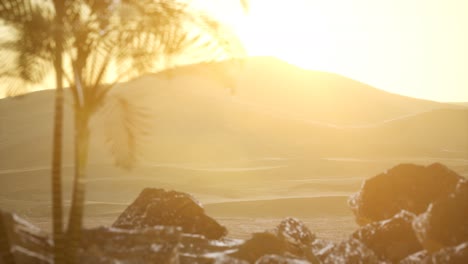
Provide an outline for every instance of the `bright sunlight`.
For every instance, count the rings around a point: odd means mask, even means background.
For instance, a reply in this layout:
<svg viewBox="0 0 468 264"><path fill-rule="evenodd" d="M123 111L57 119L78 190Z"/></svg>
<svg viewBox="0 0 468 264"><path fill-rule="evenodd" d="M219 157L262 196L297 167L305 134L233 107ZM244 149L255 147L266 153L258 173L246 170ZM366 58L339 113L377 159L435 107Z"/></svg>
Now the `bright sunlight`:
<svg viewBox="0 0 468 264"><path fill-rule="evenodd" d="M286 3L282 1L251 0L249 15L243 15L239 7L235 9L222 1L215 1L219 6L213 5L213 10L234 27L242 40L249 55L265 55L274 56L304 68L338 73L394 93L415 97L439 101L468 101L468 79L463 69L468 69L468 37L465 32L468 27L468 17L466 13L468 2L462 0L440 1L411 1L335 0L323 1L293 0Z"/></svg>

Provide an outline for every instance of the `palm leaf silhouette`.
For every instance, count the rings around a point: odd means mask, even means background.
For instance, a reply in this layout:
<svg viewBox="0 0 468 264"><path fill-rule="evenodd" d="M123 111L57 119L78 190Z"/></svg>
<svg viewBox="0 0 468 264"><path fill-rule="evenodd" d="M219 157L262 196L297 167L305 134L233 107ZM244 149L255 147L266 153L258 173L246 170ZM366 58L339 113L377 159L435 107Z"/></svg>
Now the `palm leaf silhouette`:
<svg viewBox="0 0 468 264"><path fill-rule="evenodd" d="M101 111L100 120L103 130L106 142L114 158L115 165L128 170L134 167L140 154L141 145L145 143L149 138L150 132L153 127L152 118L149 110L136 104L120 94L109 96L105 105Z"/></svg>
<svg viewBox="0 0 468 264"><path fill-rule="evenodd" d="M54 142L61 141L61 107L63 100L61 93L62 75L68 82L72 94L75 118L75 143L76 149L74 185L68 231L70 243L67 250L68 260L72 263L77 261L76 256L82 222L84 198L84 181L90 132L89 120L102 107L107 118L102 122L108 122L108 144L118 166L131 169L137 160L142 138L144 138L151 119L144 110L126 98L108 94L117 82L129 80L147 72L153 72L183 64L224 59L233 56L243 55L243 49L234 36L217 22L199 10L195 9L185 1L153 0L48 0L41 1L29 0L5 0L0 2L0 34L2 38L0 81L7 84L7 94L19 94L32 85L43 82L53 68L57 77L56 122ZM54 147L54 176L59 172L60 159L56 147ZM62 53L66 63L62 65Z"/></svg>

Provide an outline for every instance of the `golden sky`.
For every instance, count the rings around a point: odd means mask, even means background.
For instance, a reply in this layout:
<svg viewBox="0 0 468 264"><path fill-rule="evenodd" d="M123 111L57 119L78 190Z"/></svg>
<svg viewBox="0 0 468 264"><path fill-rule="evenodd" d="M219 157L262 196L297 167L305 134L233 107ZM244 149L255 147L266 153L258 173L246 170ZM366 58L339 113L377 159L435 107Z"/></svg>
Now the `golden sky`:
<svg viewBox="0 0 468 264"><path fill-rule="evenodd" d="M282 0L250 0L250 9L247 15L243 12L238 0L193 0L210 11L232 27L240 37L249 55L256 56L274 56L303 68L337 73L371 85L377 88L408 96L445 102L468 102L468 0Z"/></svg>
<svg viewBox="0 0 468 264"><path fill-rule="evenodd" d="M274 56L304 68L328 71L338 73L388 91L409 96L440 101L468 101L468 0L291 0L287 1L271 0L250 0L250 13L245 17L235 1L211 0L209 4L213 10L234 27L245 45L249 55L269 55Z"/></svg>

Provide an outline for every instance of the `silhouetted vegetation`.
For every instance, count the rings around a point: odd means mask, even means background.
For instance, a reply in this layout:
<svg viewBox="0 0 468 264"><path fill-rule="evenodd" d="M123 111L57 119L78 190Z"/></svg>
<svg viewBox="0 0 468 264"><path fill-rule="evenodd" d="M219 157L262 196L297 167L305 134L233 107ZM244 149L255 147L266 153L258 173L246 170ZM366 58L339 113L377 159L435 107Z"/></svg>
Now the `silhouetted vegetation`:
<svg viewBox="0 0 468 264"><path fill-rule="evenodd" d="M183 60L192 61L209 60L229 56L241 50L237 44L218 23L199 10L194 9L187 4L175 1L93 1L48 1L44 2L12 0L2 2L0 12L5 28L1 57L4 64L0 78L7 80L7 93L13 95L23 92L27 86L43 82L53 68L55 70L57 81L54 151L53 187L54 193L54 236L58 239L61 235L61 191L60 187L61 127L63 111L62 76L70 87L73 97L73 107L75 115L75 171L71 209L68 226L68 261L74 262L82 224L84 196L84 181L90 133L89 122L94 113L106 102L108 93L115 83L130 79L143 73L169 67ZM119 143L131 146L124 148L111 148L115 151L122 150L128 151L126 160L117 159L117 166L131 167L136 159L135 141L142 130L141 123L133 122L136 118L134 110L128 108L133 106L123 98L119 98L118 103L111 106L121 108L122 118L126 121L123 128L126 141ZM56 239L56 245L61 244Z"/></svg>

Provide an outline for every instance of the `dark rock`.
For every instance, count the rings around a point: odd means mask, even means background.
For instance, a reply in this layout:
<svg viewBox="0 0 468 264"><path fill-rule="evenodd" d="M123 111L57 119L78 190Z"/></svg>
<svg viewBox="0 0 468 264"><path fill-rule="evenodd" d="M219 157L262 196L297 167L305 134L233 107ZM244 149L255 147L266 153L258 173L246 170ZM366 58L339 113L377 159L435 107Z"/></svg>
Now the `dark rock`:
<svg viewBox="0 0 468 264"><path fill-rule="evenodd" d="M311 263L305 260L290 258L284 256L276 255L264 255L264 256L258 259L255 263L256 264L309 264Z"/></svg>
<svg viewBox="0 0 468 264"><path fill-rule="evenodd" d="M423 263L433 264L438 263L464 264L468 263L468 240L460 245L451 247L444 248L430 255L423 259Z"/></svg>
<svg viewBox="0 0 468 264"><path fill-rule="evenodd" d="M413 231L412 223L415 218L415 215L406 211L402 211L389 219L372 223L361 228L352 234L352 237L359 240L375 253L380 259L395 262L399 261L409 255L422 250L422 247Z"/></svg>
<svg viewBox="0 0 468 264"><path fill-rule="evenodd" d="M278 255L282 255L286 252L287 248L285 240L278 237L274 234L269 232L264 232L262 233L254 233L252 237L239 247L238 251L232 254L234 257L248 261L250 263L255 263L256 260L265 255L272 254Z"/></svg>
<svg viewBox="0 0 468 264"><path fill-rule="evenodd" d="M422 251L412 255L406 258L399 263L404 264L449 264L464 264L468 263L468 241L459 245L451 247L444 248L434 253L430 254L426 251Z"/></svg>
<svg viewBox="0 0 468 264"><path fill-rule="evenodd" d="M351 239L343 241L324 251L323 254L316 254L322 264L345 264L349 263L354 264L381 263L386 263L381 261L380 261L378 257L373 251L366 247L363 243L356 239L351 238Z"/></svg>
<svg viewBox="0 0 468 264"><path fill-rule="evenodd" d="M203 255L208 252L207 248L209 247L209 241L205 237L201 235L191 234L184 234L181 238L181 243L179 248L180 256L181 263L194 263L192 262L200 263L200 262L204 263L208 260Z"/></svg>
<svg viewBox="0 0 468 264"><path fill-rule="evenodd" d="M112 226L125 229L134 229L154 226L158 225L175 226L180 226L184 233L200 234L210 239L218 239L226 235L227 230L212 218L206 215L202 206L191 196L185 193L173 191L167 191L160 189L146 188L140 194L134 202L121 214Z"/></svg>
<svg viewBox="0 0 468 264"><path fill-rule="evenodd" d="M17 264L28 263L52 263L52 244L47 235L38 228L14 214L6 212L0 210L0 263L4 263L8 264L13 263Z"/></svg>
<svg viewBox="0 0 468 264"><path fill-rule="evenodd" d="M315 235L306 227L304 223L297 219L293 218L286 218L273 230L269 232L257 233L253 234L252 238L248 240L240 246L238 251L233 254L235 257L246 260L250 263L254 263L256 260L265 255L270 255L301 259L306 259L313 263L317 263L318 261L311 249L312 243L315 239ZM267 257L264 261L268 259Z"/></svg>
<svg viewBox="0 0 468 264"><path fill-rule="evenodd" d="M402 260L401 259L400 264L417 264L422 263L423 260L428 256L428 252L425 250L421 250L423 251L420 251L408 256Z"/></svg>
<svg viewBox="0 0 468 264"><path fill-rule="evenodd" d="M295 218L290 217L285 219L276 227L274 231L277 237L285 241L286 251L294 256L302 258L306 258L313 263L319 262L311 250L312 243L316 238L315 236L303 222Z"/></svg>
<svg viewBox="0 0 468 264"><path fill-rule="evenodd" d="M316 239L312 242L311 249L311 250L314 255L318 259L324 259L331 251L336 245L334 242L321 239Z"/></svg>
<svg viewBox="0 0 468 264"><path fill-rule="evenodd" d="M214 260L213 264L249 264L247 261L235 258L228 255L224 255L219 257Z"/></svg>
<svg viewBox="0 0 468 264"><path fill-rule="evenodd" d="M415 219L413 223L413 227L419 240L422 244L429 252L433 252L445 247L454 246L464 242L468 241L468 180L464 179L465 180L460 180L454 193L451 194L434 202L426 211Z"/></svg>
<svg viewBox="0 0 468 264"><path fill-rule="evenodd" d="M105 227L83 230L81 247L79 253L80 263L95 263L99 264L124 263L179 263L179 256L178 252L181 230L176 227L159 226L142 229L132 230Z"/></svg>
<svg viewBox="0 0 468 264"><path fill-rule="evenodd" d="M212 263L216 261L221 261L228 254L235 252L239 246L244 241L235 239L229 239L225 238L220 240L207 240L204 236L191 234L182 234L181 241L179 249L180 261L181 264L188 263Z"/></svg>
<svg viewBox="0 0 468 264"><path fill-rule="evenodd" d="M427 208L429 204L438 199L446 196L454 191L457 183L462 177L441 164L436 163L426 167L418 165L408 164L401 164L391 169L384 173L380 174L365 181L359 192L350 197L349 204L355 214L358 224L363 225L375 221L386 220L402 210L406 210L413 213L418 214L423 213Z"/></svg>
<svg viewBox="0 0 468 264"><path fill-rule="evenodd" d="M290 217L283 220L276 228L276 232L278 236L283 238L290 243L306 245L310 245L316 238L303 222L295 218L290 218Z"/></svg>

